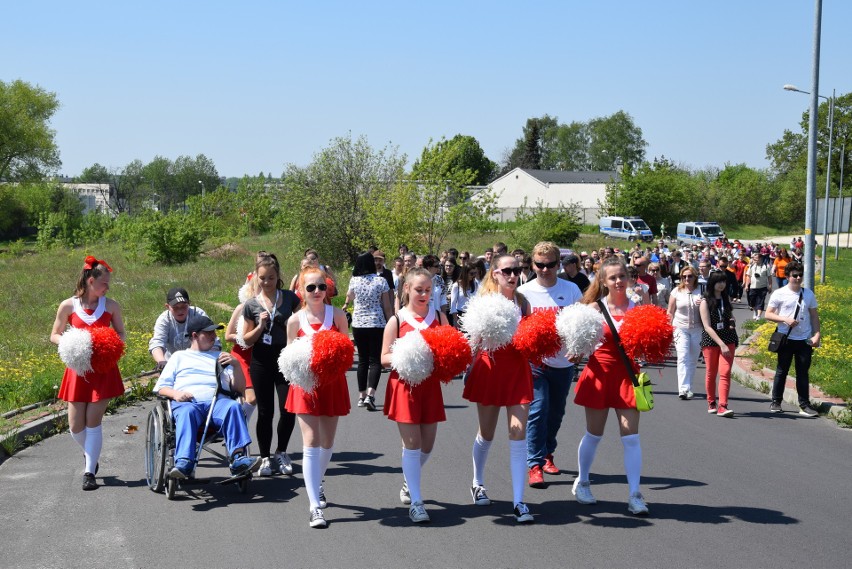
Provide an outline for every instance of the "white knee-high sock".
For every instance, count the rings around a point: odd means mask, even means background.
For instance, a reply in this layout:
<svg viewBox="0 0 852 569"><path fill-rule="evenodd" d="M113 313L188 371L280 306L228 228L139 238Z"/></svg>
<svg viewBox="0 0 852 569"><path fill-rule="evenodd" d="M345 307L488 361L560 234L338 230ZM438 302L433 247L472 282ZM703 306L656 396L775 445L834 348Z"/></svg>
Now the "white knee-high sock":
<svg viewBox="0 0 852 569"><path fill-rule="evenodd" d="M256 405L250 404L245 401L241 403L242 410L247 424L249 423L252 415L256 409Z"/></svg>
<svg viewBox="0 0 852 569"><path fill-rule="evenodd" d="M642 455L639 434L621 436L624 449L624 462L626 475L629 487L629 491L631 495L640 491L639 490L642 461Z"/></svg>
<svg viewBox="0 0 852 569"><path fill-rule="evenodd" d="M526 484L527 466L527 449L526 440L509 440L510 454L510 465L513 493L514 506L523 501L524 489Z"/></svg>
<svg viewBox="0 0 852 569"><path fill-rule="evenodd" d="M102 435L102 425L96 427L86 428L85 454L86 460L86 472L95 473L101 452L103 436Z"/></svg>
<svg viewBox="0 0 852 569"><path fill-rule="evenodd" d="M424 466L429 459L431 455L431 453L426 453L421 450L420 461L421 468L423 466Z"/></svg>
<svg viewBox="0 0 852 569"><path fill-rule="evenodd" d="M473 444L472 452L474 473L473 478L473 486L484 486L484 473L487 460L492 441L485 441L478 433Z"/></svg>
<svg viewBox="0 0 852 569"><path fill-rule="evenodd" d="M418 449L402 449L402 466L403 474L407 483L412 503L422 502L421 489L421 451Z"/></svg>
<svg viewBox="0 0 852 569"><path fill-rule="evenodd" d="M69 431L73 440L79 445L85 453L86 433L86 429L84 426L84 429L76 433Z"/></svg>
<svg viewBox="0 0 852 569"><path fill-rule="evenodd" d="M308 497L310 512L319 507L319 487L322 479L321 470L321 466L320 447L303 447L303 476Z"/></svg>
<svg viewBox="0 0 852 569"><path fill-rule="evenodd" d="M333 446L329 448L320 447L319 455L321 464L321 479L325 477L325 474L333 454Z"/></svg>
<svg viewBox="0 0 852 569"><path fill-rule="evenodd" d="M598 445L603 437L586 432L578 447L578 479L583 482L588 482L590 470L595 457Z"/></svg>

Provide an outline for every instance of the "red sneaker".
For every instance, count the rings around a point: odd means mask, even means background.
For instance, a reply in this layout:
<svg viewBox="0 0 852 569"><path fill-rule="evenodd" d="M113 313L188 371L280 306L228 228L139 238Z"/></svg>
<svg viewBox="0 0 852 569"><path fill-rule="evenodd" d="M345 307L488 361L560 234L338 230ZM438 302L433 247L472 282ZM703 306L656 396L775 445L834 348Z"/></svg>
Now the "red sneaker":
<svg viewBox="0 0 852 569"><path fill-rule="evenodd" d="M542 468L545 473L552 475L556 475L560 474L559 468L554 464L553 460L553 456L554 455L550 454L545 457L545 463Z"/></svg>
<svg viewBox="0 0 852 569"><path fill-rule="evenodd" d="M536 465L529 469L529 486L533 488L545 488L546 486L543 476L542 466Z"/></svg>

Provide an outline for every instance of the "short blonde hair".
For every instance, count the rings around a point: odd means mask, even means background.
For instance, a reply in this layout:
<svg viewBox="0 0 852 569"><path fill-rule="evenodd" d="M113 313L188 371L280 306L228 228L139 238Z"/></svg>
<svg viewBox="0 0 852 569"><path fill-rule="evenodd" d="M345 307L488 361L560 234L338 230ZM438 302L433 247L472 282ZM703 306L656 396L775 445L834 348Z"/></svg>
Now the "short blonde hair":
<svg viewBox="0 0 852 569"><path fill-rule="evenodd" d="M537 255L547 257L552 257L559 262L561 253L559 247L554 243L550 241L542 241L535 245L532 251L532 256Z"/></svg>

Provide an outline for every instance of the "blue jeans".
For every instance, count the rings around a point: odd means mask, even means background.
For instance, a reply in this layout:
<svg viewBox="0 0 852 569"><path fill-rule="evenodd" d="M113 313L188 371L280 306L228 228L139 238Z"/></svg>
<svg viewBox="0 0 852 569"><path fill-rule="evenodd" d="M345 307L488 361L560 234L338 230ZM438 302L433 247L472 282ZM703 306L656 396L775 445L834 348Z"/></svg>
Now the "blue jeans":
<svg viewBox="0 0 852 569"><path fill-rule="evenodd" d="M555 368L547 366L536 367L532 365L533 386L534 396L530 404L526 435L528 468L538 465L544 465L546 456L554 453L557 446L556 436L565 413L566 404L571 384L575 377L576 371L576 365L565 368Z"/></svg>
<svg viewBox="0 0 852 569"><path fill-rule="evenodd" d="M172 401L172 410L175 424L176 444L174 455L176 467L188 468L196 462L196 456L197 436L199 429L203 428L211 402L207 401L203 402L178 402ZM243 448L251 443L251 439L242 410L239 402L226 398L218 398L211 419L211 424L219 428L219 432L224 436L229 456L233 455L234 451Z"/></svg>

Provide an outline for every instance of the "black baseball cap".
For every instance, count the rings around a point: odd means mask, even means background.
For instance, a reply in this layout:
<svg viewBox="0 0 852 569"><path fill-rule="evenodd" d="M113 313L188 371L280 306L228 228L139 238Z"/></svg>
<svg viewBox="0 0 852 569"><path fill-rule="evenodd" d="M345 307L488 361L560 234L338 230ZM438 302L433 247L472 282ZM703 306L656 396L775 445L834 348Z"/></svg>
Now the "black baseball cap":
<svg viewBox="0 0 852 569"><path fill-rule="evenodd" d="M186 336L190 336L194 333L211 331L224 329L224 325L220 324L215 324L209 317L196 315L187 323Z"/></svg>
<svg viewBox="0 0 852 569"><path fill-rule="evenodd" d="M168 292L166 298L167 303L171 306L181 303L189 303L189 295L187 291L183 288L177 287L172 287Z"/></svg>

